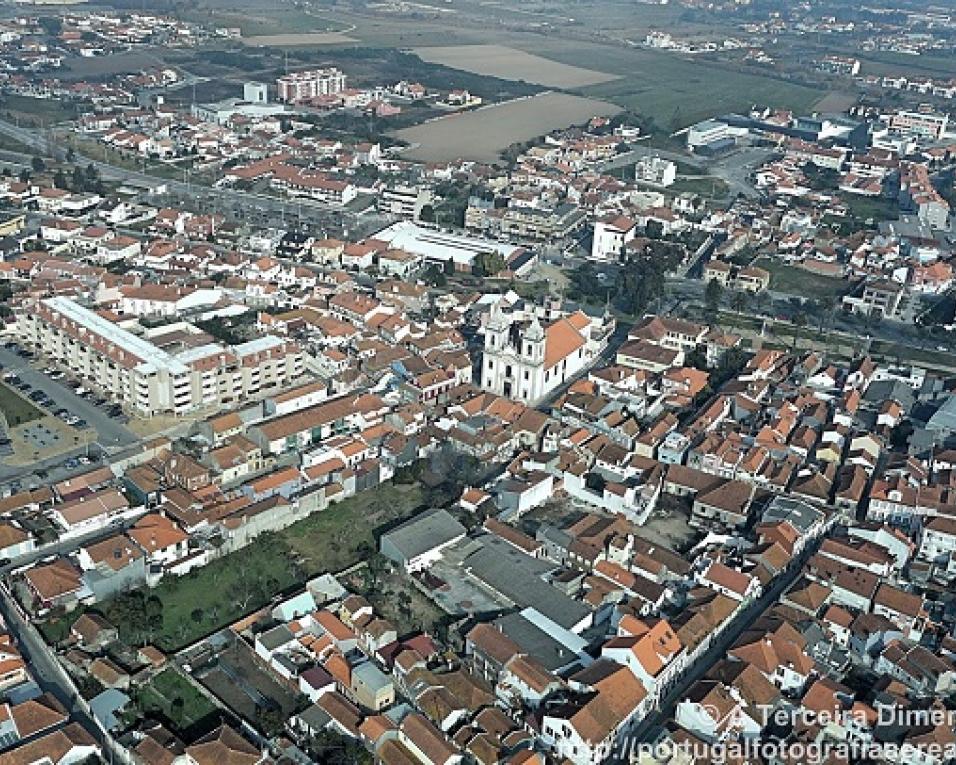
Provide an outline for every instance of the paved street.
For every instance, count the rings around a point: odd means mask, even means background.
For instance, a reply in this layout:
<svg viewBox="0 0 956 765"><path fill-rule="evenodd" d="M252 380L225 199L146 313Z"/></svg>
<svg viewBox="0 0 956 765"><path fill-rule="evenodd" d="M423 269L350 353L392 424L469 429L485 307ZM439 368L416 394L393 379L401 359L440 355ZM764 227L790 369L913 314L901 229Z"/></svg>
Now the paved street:
<svg viewBox="0 0 956 765"><path fill-rule="evenodd" d="M805 563L818 549L823 539L819 539L805 549L799 558L793 559L789 568L775 579L763 594L735 616L731 625L727 627L707 650L685 673L661 700L657 710L648 715L630 733L627 740L621 743L621 750L618 754L618 762L628 762L625 755L636 744L654 742L659 735L663 724L672 716L674 705L680 701L691 687L706 675L709 670L722 659L744 631L766 611L777 603L782 594L798 578Z"/></svg>

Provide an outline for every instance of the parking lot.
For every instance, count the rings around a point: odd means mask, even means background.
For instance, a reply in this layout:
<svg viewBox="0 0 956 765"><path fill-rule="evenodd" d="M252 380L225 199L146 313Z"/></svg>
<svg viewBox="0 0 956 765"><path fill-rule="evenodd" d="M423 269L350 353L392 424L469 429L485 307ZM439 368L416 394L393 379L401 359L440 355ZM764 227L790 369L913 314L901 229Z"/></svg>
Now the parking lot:
<svg viewBox="0 0 956 765"><path fill-rule="evenodd" d="M85 389L79 381L69 379L63 373L51 368L46 374L37 367L38 363L15 347L9 344L0 348L0 363L5 384L19 390L23 396L67 425L78 430L92 428L96 434L95 439L105 448L129 446L138 442L138 437L125 426L127 418L120 408L91 391ZM47 436L41 431L31 435L41 440Z"/></svg>

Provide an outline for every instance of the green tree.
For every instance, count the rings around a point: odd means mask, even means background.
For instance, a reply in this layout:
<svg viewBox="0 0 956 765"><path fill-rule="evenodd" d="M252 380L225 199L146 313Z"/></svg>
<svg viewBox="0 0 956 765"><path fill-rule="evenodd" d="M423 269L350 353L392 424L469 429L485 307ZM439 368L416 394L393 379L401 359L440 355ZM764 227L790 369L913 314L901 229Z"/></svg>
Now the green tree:
<svg viewBox="0 0 956 765"><path fill-rule="evenodd" d="M704 297L707 312L712 318L716 318L719 311L723 292L723 287L717 280L709 280L705 288Z"/></svg>
<svg viewBox="0 0 956 765"><path fill-rule="evenodd" d="M505 263L504 259L498 252L482 252L476 256L474 264L474 271L477 276L484 277L492 276L504 269Z"/></svg>
<svg viewBox="0 0 956 765"><path fill-rule="evenodd" d="M31 160L31 166L34 172L39 173L43 172L46 168L46 165L42 157L34 155Z"/></svg>

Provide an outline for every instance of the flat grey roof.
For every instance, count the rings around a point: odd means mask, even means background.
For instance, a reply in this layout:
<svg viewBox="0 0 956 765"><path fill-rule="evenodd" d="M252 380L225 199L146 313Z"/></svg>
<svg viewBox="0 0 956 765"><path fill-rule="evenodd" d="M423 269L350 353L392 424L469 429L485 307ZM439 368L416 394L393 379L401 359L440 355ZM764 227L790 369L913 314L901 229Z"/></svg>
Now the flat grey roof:
<svg viewBox="0 0 956 765"><path fill-rule="evenodd" d="M436 547L449 542L464 535L467 530L445 509L432 509L415 517L382 535L381 544L387 543L396 549L405 560L410 560Z"/></svg>
<svg viewBox="0 0 956 765"><path fill-rule="evenodd" d="M559 568L556 564L529 556L498 537L491 535L484 535L475 539L482 545L462 562L462 566L466 571L521 608L532 607L557 624L569 630L593 612L583 603L573 599L544 580L542 576Z"/></svg>

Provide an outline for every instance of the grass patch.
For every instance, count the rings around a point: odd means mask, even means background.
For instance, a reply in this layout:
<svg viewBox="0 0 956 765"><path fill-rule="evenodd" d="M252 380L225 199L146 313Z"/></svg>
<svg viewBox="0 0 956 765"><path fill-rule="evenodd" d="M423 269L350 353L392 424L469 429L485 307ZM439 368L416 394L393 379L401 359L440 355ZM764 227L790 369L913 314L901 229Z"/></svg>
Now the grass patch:
<svg viewBox="0 0 956 765"><path fill-rule="evenodd" d="M755 265L768 271L771 276L770 287L772 291L787 293L807 298L838 297L849 291L850 285L846 280L813 273L804 269L789 265L770 258L760 258Z"/></svg>
<svg viewBox="0 0 956 765"><path fill-rule="evenodd" d="M21 126L31 126L48 125L69 120L75 119L82 110L81 104L58 99L43 99L11 94L0 97L0 114L12 120L19 120Z"/></svg>
<svg viewBox="0 0 956 765"><path fill-rule="evenodd" d="M144 686L139 691L136 697L137 705L145 717L159 712L175 725L178 730L182 731L200 722L207 717L217 712L217 707L175 668L168 668L154 677Z"/></svg>
<svg viewBox="0 0 956 765"><path fill-rule="evenodd" d="M871 344L870 349L874 356L881 356L888 360L899 360L905 362L913 362L933 368L948 370L956 369L956 356L947 352L939 351L934 348L921 348L911 345L879 340L874 340Z"/></svg>
<svg viewBox="0 0 956 765"><path fill-rule="evenodd" d="M161 620L152 625L131 607L131 598L122 596L95 605L108 621L119 626L121 639L131 645L153 642L166 652L174 652L264 606L278 594L302 586L306 580L320 573L339 571L363 560L375 545L374 531L383 525L408 516L424 504L424 492L416 485L383 484L316 513L280 532L263 534L240 551L220 558L182 577L167 577L146 595L161 602Z"/></svg>
<svg viewBox="0 0 956 765"><path fill-rule="evenodd" d="M30 422L44 417L43 412L13 389L0 382L0 411L10 427Z"/></svg>
<svg viewBox="0 0 956 765"><path fill-rule="evenodd" d="M847 206L848 214L852 217L862 222L872 219L877 222L884 220L894 220L899 218L899 206L896 200L880 197L867 197L858 195L846 194L842 198Z"/></svg>
<svg viewBox="0 0 956 765"><path fill-rule="evenodd" d="M727 196L729 188L725 181L715 177L697 178L679 178L665 190L676 194L685 193L696 194L700 196L715 199L723 198Z"/></svg>
<svg viewBox="0 0 956 765"><path fill-rule="evenodd" d="M279 536L297 556L306 574L310 576L329 571L337 571L352 565L361 559L361 551L377 544L373 531L383 525L408 516L424 505L424 491L417 485L402 485L384 484L376 488L360 493L321 512L312 515L281 532Z"/></svg>

